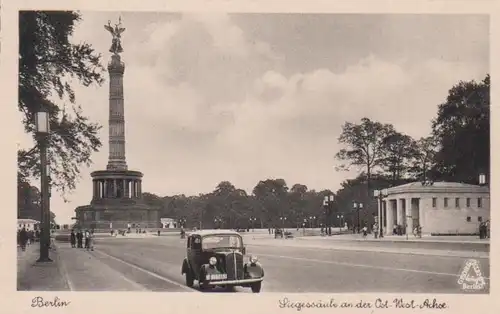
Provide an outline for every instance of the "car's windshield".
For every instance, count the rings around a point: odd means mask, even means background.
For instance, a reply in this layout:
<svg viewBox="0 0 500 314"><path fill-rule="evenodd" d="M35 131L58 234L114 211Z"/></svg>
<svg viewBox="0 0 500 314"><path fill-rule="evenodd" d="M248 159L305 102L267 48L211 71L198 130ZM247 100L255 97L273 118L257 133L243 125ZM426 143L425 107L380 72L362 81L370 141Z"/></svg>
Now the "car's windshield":
<svg viewBox="0 0 500 314"><path fill-rule="evenodd" d="M242 245L240 237L235 235L214 235L212 236L208 236L204 237L202 243L202 248L204 249L223 248L240 248Z"/></svg>

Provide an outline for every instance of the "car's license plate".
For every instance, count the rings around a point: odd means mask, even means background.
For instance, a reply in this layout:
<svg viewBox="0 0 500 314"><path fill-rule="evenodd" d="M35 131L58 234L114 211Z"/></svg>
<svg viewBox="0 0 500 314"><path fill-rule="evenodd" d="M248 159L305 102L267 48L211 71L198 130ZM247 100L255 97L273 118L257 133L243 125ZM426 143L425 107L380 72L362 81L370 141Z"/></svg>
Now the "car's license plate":
<svg viewBox="0 0 500 314"><path fill-rule="evenodd" d="M227 279L227 274L207 274L206 279L209 280L223 280Z"/></svg>

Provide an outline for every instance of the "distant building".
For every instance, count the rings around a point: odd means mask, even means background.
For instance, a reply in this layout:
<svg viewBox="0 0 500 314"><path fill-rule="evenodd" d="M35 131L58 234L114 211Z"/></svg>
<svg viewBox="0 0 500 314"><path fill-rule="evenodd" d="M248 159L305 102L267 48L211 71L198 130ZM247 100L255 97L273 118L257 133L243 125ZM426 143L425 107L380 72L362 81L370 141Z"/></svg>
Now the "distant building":
<svg viewBox="0 0 500 314"><path fill-rule="evenodd" d="M412 234L414 227L420 224L423 234L467 234L478 233L479 223L490 219L490 192L488 187L484 185L475 185L453 182L414 182L387 189L387 195L382 202L384 229L386 234L392 234L393 227L397 225L407 228L408 233Z"/></svg>
<svg viewBox="0 0 500 314"><path fill-rule="evenodd" d="M32 230L36 230L38 226L39 222L39 221L32 219L18 219L17 222L17 230L21 230L23 228L28 231Z"/></svg>
<svg viewBox="0 0 500 314"><path fill-rule="evenodd" d="M162 225L162 228L176 228L176 226L177 224L175 219L169 218L160 218L160 221Z"/></svg>

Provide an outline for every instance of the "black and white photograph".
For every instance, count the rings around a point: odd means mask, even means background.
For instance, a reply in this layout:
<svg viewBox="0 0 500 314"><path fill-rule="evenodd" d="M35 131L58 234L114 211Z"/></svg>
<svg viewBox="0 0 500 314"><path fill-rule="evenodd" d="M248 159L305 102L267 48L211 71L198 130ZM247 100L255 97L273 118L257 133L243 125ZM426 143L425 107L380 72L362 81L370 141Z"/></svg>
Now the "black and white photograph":
<svg viewBox="0 0 500 314"><path fill-rule="evenodd" d="M490 16L478 14L253 13L157 11L26 11L18 11L18 89L17 146L17 291L137 291L242 294L269 293L337 293L490 294Z"/></svg>

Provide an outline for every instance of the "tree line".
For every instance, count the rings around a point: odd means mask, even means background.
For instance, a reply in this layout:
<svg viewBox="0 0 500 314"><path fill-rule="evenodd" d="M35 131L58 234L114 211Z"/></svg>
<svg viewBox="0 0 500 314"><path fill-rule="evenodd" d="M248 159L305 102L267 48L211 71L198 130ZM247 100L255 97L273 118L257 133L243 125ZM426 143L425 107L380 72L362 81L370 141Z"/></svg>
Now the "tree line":
<svg viewBox="0 0 500 314"><path fill-rule="evenodd" d="M149 205L161 207L161 217L182 218L190 225L217 226L221 224L226 227L245 227L256 224L260 227L280 226L299 227L305 222L307 226L325 224L327 218L322 204L325 196L335 194L333 217L330 217L332 224L338 226L343 220L351 225L357 225L357 215L352 204L361 202L364 206L360 213L360 225L373 224L378 205L372 191L415 181L450 181L477 184L479 173L489 174L489 104L490 76L488 75L481 81L461 81L450 89L446 101L439 105L436 118L432 120L432 132L429 136L416 139L399 131L391 124L374 121L366 117L357 122L346 122L338 139L343 148L339 150L335 157L338 162L336 169L341 172L357 167L360 172L358 176L342 183L340 189L334 192L329 190L315 191L300 183L296 183L289 188L284 179L269 179L261 181L257 184L250 195L226 181L221 182L212 193L195 196L180 195L161 197L148 193L144 195ZM312 223L310 217L316 217Z"/></svg>
<svg viewBox="0 0 500 314"><path fill-rule="evenodd" d="M358 121L346 122L338 139L343 148L335 156L338 171L342 171L356 167L361 170L360 175L341 184L341 188L336 193L335 213L352 220L352 202L357 201L366 204L360 218L369 223L376 206L372 196L373 190L417 180L442 180L475 183L479 171L489 175L490 136L489 132L490 76L481 81L461 81L451 88L445 101L439 105L437 115L432 122L432 133L425 138L415 139L396 130L393 125L365 118ZM81 16L78 11L19 11L19 100L17 106L23 117L24 130L35 139L34 116L42 103L49 111L52 131L50 139L49 160L52 186L64 197L75 188L80 178L80 168L92 165L92 154L101 148L102 144L97 135L101 126L89 120L77 102L72 85L78 83L84 86L102 85L105 79L102 58L88 43L71 43L70 38ZM195 196L178 195L165 197L144 193L145 200L150 204L161 207L162 217L185 218L190 224L215 223L216 218L228 225L244 224L252 218L256 218L254 225L266 226L284 223L290 227L312 216L321 217L323 197L333 191L315 191L298 182L289 189L284 179L267 179L259 182L250 195L226 182L221 182L212 193ZM29 193L21 192L32 190L28 180L40 178L39 151L36 144L32 147L18 150L18 185L19 197L26 198ZM31 198L24 206L35 206Z"/></svg>

